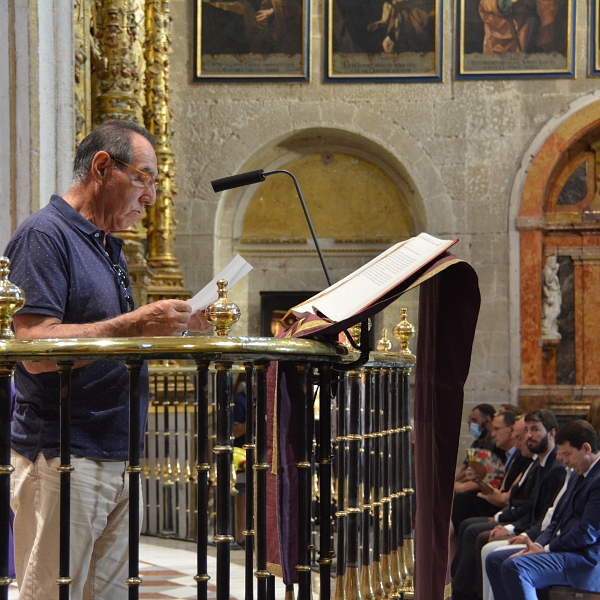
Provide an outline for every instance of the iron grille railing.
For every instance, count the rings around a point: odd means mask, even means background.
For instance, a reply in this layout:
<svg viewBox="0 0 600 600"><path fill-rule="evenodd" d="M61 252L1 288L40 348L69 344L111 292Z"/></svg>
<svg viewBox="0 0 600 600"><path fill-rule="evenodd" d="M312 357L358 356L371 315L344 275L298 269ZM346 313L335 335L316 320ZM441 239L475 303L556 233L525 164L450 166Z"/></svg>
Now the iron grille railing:
<svg viewBox="0 0 600 600"><path fill-rule="evenodd" d="M0 598L7 598L10 477L10 401L12 373L18 361L51 360L58 364L61 382L61 498L60 571L57 576L61 600L69 597L69 559L70 543L69 488L73 470L70 459L71 370L76 360L125 360L130 376L129 480L130 484L129 543L129 599L139 597L139 488L145 494L144 532L196 540L198 599L206 599L208 582L207 543L216 543L216 591L218 600L230 600L229 576L232 535L232 369L243 371L246 381L246 521L245 538L246 600L253 600L255 578L258 600L266 600L273 575L267 569L267 401L267 370L272 360L290 364L298 372L300 407L298 470L298 599L309 600L312 568L319 570L321 600L331 597L330 578L335 574L335 598L348 600L409 596L413 588L413 491L411 462L410 375L415 359L410 354L372 353L368 364L346 372L338 370L344 361L335 344L298 339L190 337L186 338L141 338L34 340L0 339ZM144 360L162 361L162 365L151 368L151 398L144 456L139 454L140 371ZM315 390L318 386L319 401L313 430Z"/></svg>

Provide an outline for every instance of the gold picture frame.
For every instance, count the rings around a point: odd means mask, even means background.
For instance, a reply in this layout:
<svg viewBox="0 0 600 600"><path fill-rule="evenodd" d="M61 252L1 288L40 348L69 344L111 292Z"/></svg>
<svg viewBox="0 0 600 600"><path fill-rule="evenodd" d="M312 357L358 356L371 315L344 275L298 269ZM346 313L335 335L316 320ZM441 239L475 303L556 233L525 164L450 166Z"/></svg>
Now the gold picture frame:
<svg viewBox="0 0 600 600"><path fill-rule="evenodd" d="M441 0L383 0L367 2L363 0L325 0L325 82L442 82L443 52L442 36L443 24L443 4Z"/></svg>
<svg viewBox="0 0 600 600"><path fill-rule="evenodd" d="M600 0L591 0L590 10L589 31L589 72L590 76L600 76Z"/></svg>
<svg viewBox="0 0 600 600"><path fill-rule="evenodd" d="M456 42L455 79L534 78L575 78L576 0L570 0L482 0L457 0L455 20Z"/></svg>
<svg viewBox="0 0 600 600"><path fill-rule="evenodd" d="M233 82L247 81L252 82L274 81L279 82L310 82L310 0L196 0L195 7L194 42L195 46L194 61L194 81Z"/></svg>

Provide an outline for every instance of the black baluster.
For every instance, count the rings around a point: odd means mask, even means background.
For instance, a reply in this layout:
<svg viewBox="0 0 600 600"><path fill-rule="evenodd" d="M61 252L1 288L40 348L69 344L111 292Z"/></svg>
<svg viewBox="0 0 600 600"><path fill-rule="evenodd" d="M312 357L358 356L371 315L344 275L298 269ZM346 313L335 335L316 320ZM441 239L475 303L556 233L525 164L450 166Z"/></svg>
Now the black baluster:
<svg viewBox="0 0 600 600"><path fill-rule="evenodd" d="M392 579L396 597L401 594L403 586L403 579L400 571L399 546L399 538L400 508L401 498L399 494L401 490L401 482L398 476L399 472L398 466L401 456L400 452L401 444L399 426L400 421L398 399L398 374L397 369L392 368L389 375L390 395L390 453L391 457L390 464L390 507L391 513L390 536L390 563Z"/></svg>
<svg viewBox="0 0 600 600"><path fill-rule="evenodd" d="M59 600L68 600L70 596L70 585L72 581L70 574L70 475L74 469L70 463L71 439L71 374L73 362L57 362L60 378L60 465L57 469L60 474L59 543L59 576L56 582L59 586Z"/></svg>
<svg viewBox="0 0 600 600"><path fill-rule="evenodd" d="M8 589L13 580L9 576L8 570L9 558L10 497L10 477L14 470L11 460L11 377L15 364L4 364L0 369L0 597L4 600L8 599Z"/></svg>
<svg viewBox="0 0 600 600"><path fill-rule="evenodd" d="M234 539L230 531L231 521L231 476L233 448L231 444L232 430L231 407L231 363L216 363L217 417L217 440L212 452L216 455L217 469L217 488L216 503L217 531L214 539L217 549L217 600L230 600L230 544Z"/></svg>
<svg viewBox="0 0 600 600"><path fill-rule="evenodd" d="M403 401L404 393L404 383L402 373L403 369L395 369L395 375L398 381L396 388L397 419L394 426L397 432L396 435L398 439L398 454L395 461L395 476L397 484L397 488L398 503L396 523L398 546L398 566L400 582L399 592L404 593L406 590L406 583L408 575L406 565L404 542L404 530L405 496L403 484L402 466L404 459L404 451L403 444L404 432L402 420Z"/></svg>
<svg viewBox="0 0 600 600"><path fill-rule="evenodd" d="M372 411L373 377L371 368L364 368L364 399L363 404L364 410L362 450L363 454L363 498L361 531L362 547L361 588L365 600L373 600L374 594L371 573L370 540L371 522L371 494L372 460L371 453L372 431Z"/></svg>
<svg viewBox="0 0 600 600"><path fill-rule="evenodd" d="M346 510L347 516L347 549L345 583L345 594L346 600L363 600L359 574L359 521L362 513L359 504L360 479L361 474L360 459L360 447L362 442L361 429L361 379L362 373L359 369L348 372L347 377L349 392L349 412L347 440L348 454L348 479L347 506Z"/></svg>
<svg viewBox="0 0 600 600"><path fill-rule="evenodd" d="M408 596L414 594L414 549L413 518L413 499L414 491L412 485L412 453L411 434L412 428L410 418L410 368L404 368L402 376L403 383L402 406L403 440L403 483L405 496L404 499L404 550L408 576L405 587Z"/></svg>
<svg viewBox="0 0 600 600"><path fill-rule="evenodd" d="M139 573L140 497L141 479L140 481L141 469L139 465L140 437L141 432L140 423L140 414L141 370L143 362L139 361L128 361L127 366L129 373L130 388L129 397L129 464L126 470L129 476L129 576L125 582L128 586L128 600L137 600L139 596L139 586L142 582Z"/></svg>
<svg viewBox="0 0 600 600"><path fill-rule="evenodd" d="M256 403L256 463L254 467L256 474L255 484L257 497L255 526L256 538L256 559L257 569L255 573L257 580L257 594L258 600L267 600L267 579L270 575L267 569L267 555L266 551L267 535L266 511L267 483L267 471L269 467L267 460L267 387L266 383L267 365L261 363L256 365L257 394Z"/></svg>
<svg viewBox="0 0 600 600"><path fill-rule="evenodd" d="M373 422L373 452L372 456L373 480L373 567L372 572L373 590L376 598L380 600L385 597L385 590L383 581L381 549L381 517L382 513L381 490L381 472L382 468L381 447L382 434L381 429L381 368L373 368L373 410L372 414Z"/></svg>
<svg viewBox="0 0 600 600"><path fill-rule="evenodd" d="M319 366L320 380L319 431L319 523L320 530L319 547L320 600L330 600L330 581L332 560L331 556L332 550L331 538L332 534L331 509L332 454L331 441L331 365L324 364Z"/></svg>
<svg viewBox="0 0 600 600"><path fill-rule="evenodd" d="M337 539L336 552L337 556L336 567L336 580L334 596L334 600L345 600L345 594L346 546L346 519L345 504L346 464L346 373L340 373L338 386L337 401L337 495L337 510L336 514L337 522Z"/></svg>
<svg viewBox="0 0 600 600"><path fill-rule="evenodd" d="M254 468L255 436L255 396L254 392L255 382L255 372L253 363L246 363L245 367L246 373L246 422L245 443L243 447L246 453L245 482L246 493L245 498L245 527L244 531L245 541L245 600L253 600L254 592L253 559L255 533L254 528Z"/></svg>
<svg viewBox="0 0 600 600"><path fill-rule="evenodd" d="M197 502L196 532L197 548L197 573L194 578L197 583L197 600L206 600L208 589L208 557L207 553L208 521L209 474L210 468L208 446L209 401L208 394L208 374L209 362L197 361L196 404L197 408L196 419L197 443L196 465L197 477L197 490L196 494Z"/></svg>
<svg viewBox="0 0 600 600"><path fill-rule="evenodd" d="M385 591L388 597L394 595L394 589L391 570L390 517L390 507L391 503L390 490L390 400L389 369L383 368L381 372L382 435L382 501L383 509L382 532L382 574Z"/></svg>

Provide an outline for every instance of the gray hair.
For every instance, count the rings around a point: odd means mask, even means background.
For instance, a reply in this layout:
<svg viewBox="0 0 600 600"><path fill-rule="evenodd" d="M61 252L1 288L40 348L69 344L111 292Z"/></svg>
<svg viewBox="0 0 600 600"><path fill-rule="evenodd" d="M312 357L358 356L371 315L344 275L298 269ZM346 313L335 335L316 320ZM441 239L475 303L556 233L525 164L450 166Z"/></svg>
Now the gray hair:
<svg viewBox="0 0 600 600"><path fill-rule="evenodd" d="M94 156L101 151L107 152L113 158L130 164L133 159L133 152L132 137L135 133L147 139L155 148L156 142L154 137L149 131L133 122L122 120L111 120L105 122L89 134L81 143L77 149L74 161L73 172L73 183L77 185L83 183L89 175ZM117 168L124 168L124 164L116 163Z"/></svg>

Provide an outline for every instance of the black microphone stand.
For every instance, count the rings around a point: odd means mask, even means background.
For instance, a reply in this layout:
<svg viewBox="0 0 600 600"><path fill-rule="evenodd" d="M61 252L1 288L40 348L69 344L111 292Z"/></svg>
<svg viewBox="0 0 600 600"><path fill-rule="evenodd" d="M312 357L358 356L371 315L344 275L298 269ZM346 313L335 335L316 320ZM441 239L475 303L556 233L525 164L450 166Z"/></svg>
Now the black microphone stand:
<svg viewBox="0 0 600 600"><path fill-rule="evenodd" d="M331 286L332 282L330 277L314 230L304 198L297 179L292 173L286 170L274 170L272 171L264 172L263 175L265 178L270 175L280 173L286 174L292 178L304 212L306 220L310 230L325 276L329 286Z"/></svg>
<svg viewBox="0 0 600 600"><path fill-rule="evenodd" d="M293 181L305 215L328 285L331 286L332 282L307 208L298 180L291 172L282 169L267 171L261 169L255 171L227 177L212 181L211 184L215 192L219 192L238 187L263 182L267 176L280 173L285 174L291 177ZM370 350L368 331L368 320L361 321L361 329L360 346L357 345L347 330L343 330L349 342L356 350L360 350L360 356L356 361L343 365L336 365L334 370L345 371L349 371L363 365L369 360Z"/></svg>

